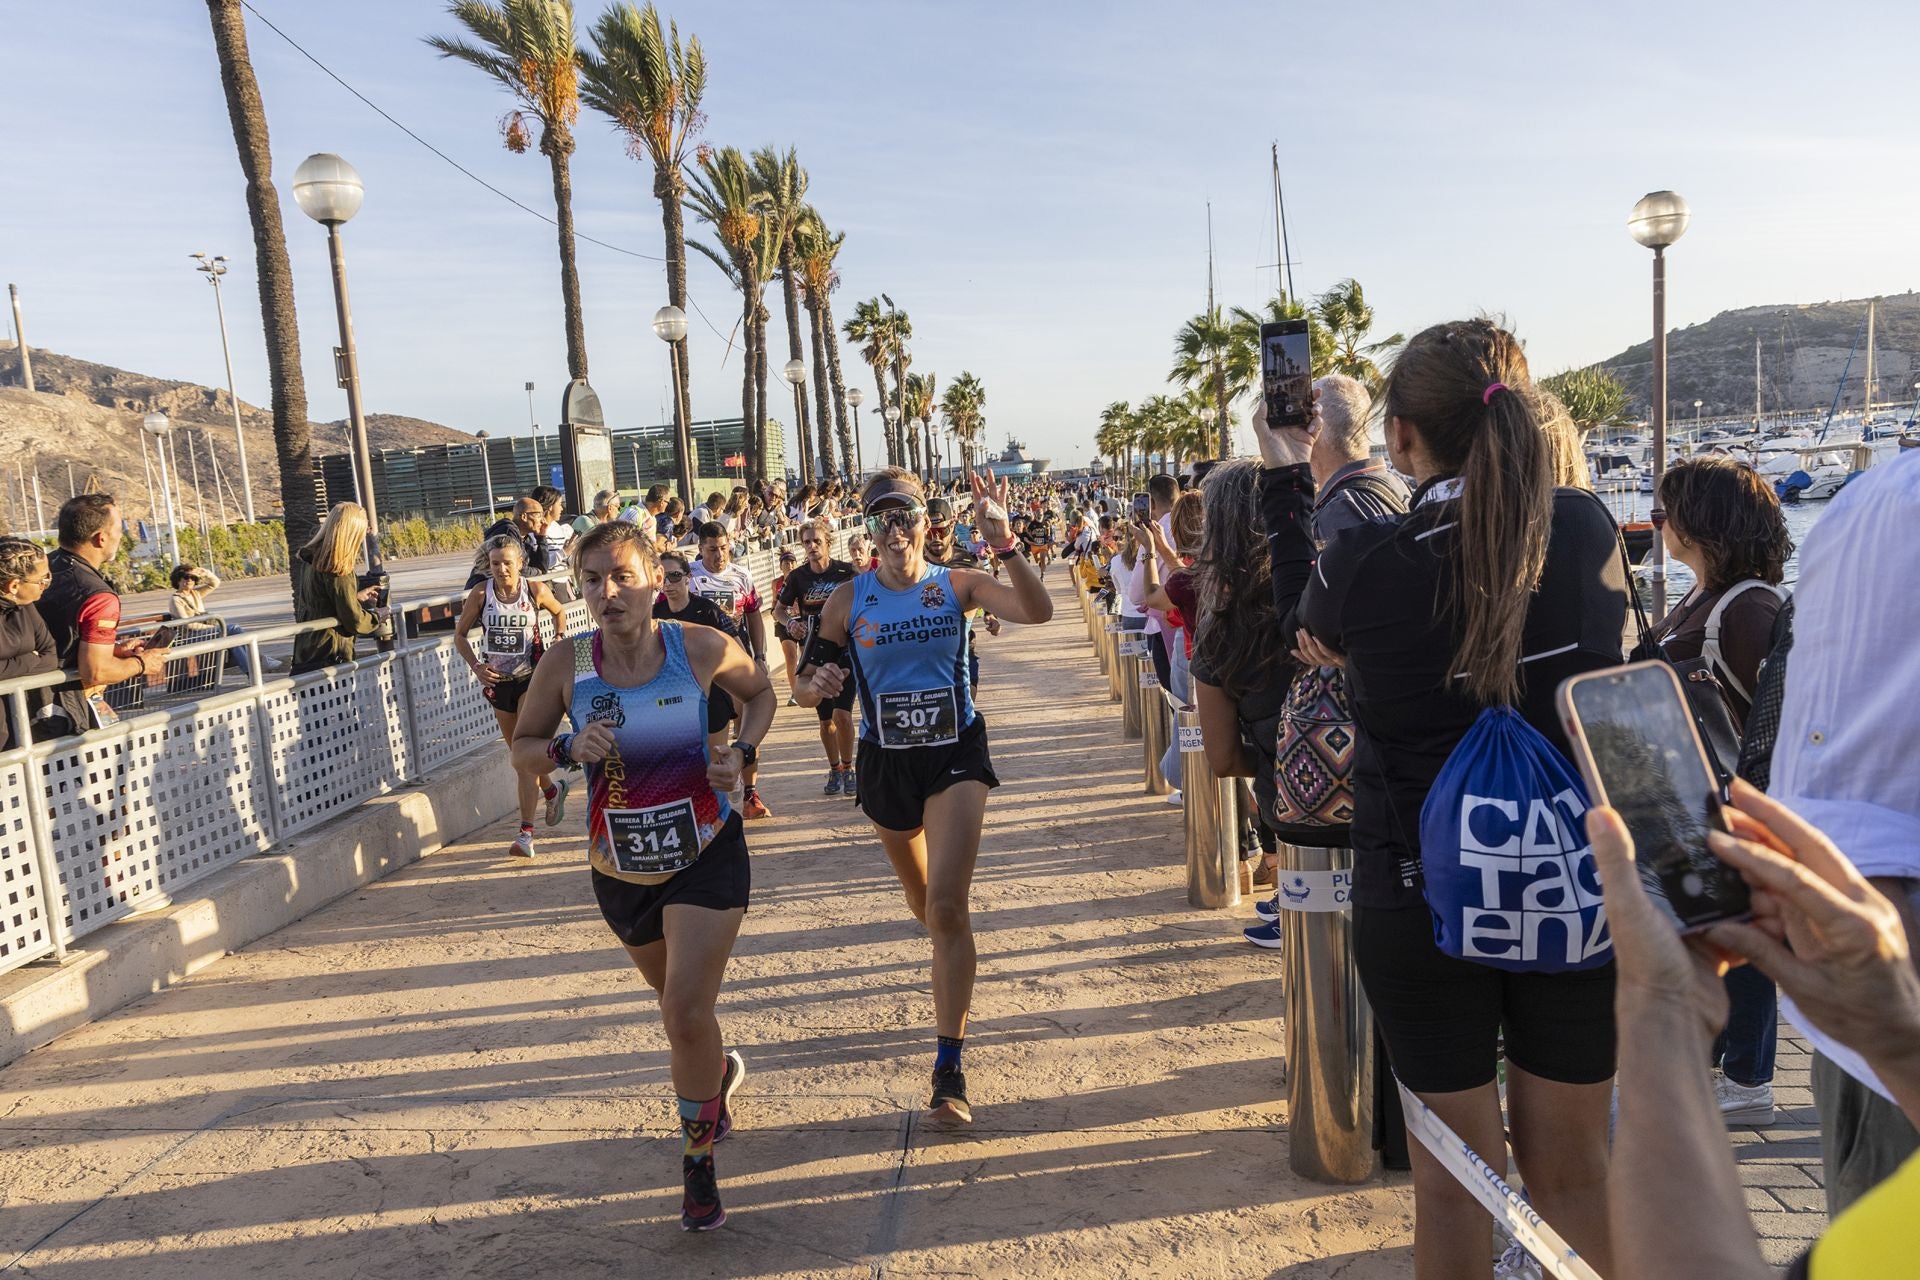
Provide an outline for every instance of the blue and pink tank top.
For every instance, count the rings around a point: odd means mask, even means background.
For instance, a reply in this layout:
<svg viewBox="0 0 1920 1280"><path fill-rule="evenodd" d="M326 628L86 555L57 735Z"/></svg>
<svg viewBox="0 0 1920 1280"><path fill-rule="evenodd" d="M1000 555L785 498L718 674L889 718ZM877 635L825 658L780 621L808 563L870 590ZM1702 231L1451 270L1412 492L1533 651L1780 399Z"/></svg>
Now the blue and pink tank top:
<svg viewBox="0 0 1920 1280"><path fill-rule="evenodd" d="M616 748L604 762L584 766L589 786L589 862L600 873L635 884L659 884L693 863L717 835L732 813L727 799L713 791L708 779L707 698L688 661L680 622L657 623L666 653L659 672L644 684L632 687L613 686L600 674L601 634L573 639L575 674L568 714L576 732L595 720L612 723Z"/></svg>
<svg viewBox="0 0 1920 1280"><path fill-rule="evenodd" d="M902 592L891 590L881 582L878 570L861 573L852 581L853 599L848 621L850 658L862 705L861 737L889 750L953 744L976 718L967 669L967 619L957 605L948 568L929 564L920 580Z"/></svg>

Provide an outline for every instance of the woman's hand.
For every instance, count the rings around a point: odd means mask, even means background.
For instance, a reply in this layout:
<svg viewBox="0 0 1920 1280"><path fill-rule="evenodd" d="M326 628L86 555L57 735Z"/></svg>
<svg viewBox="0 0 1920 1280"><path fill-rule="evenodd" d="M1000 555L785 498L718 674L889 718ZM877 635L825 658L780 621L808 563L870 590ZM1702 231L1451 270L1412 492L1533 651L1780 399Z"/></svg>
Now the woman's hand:
<svg viewBox="0 0 1920 1280"><path fill-rule="evenodd" d="M1587 813L1586 827L1601 879L1608 924L1618 968L1620 1008L1657 1007L1664 1001L1679 1001L1699 1019L1703 1034L1710 1038L1726 1024L1730 1003L1721 979L1728 966L1705 941L1683 939L1671 920L1655 907L1642 884L1635 863L1635 848L1626 826L1615 810L1602 806Z"/></svg>
<svg viewBox="0 0 1920 1280"><path fill-rule="evenodd" d="M710 786L716 794L731 792L739 785L744 767L744 754L734 746L710 748L707 778Z"/></svg>
<svg viewBox="0 0 1920 1280"><path fill-rule="evenodd" d="M1345 668L1347 661L1346 656L1320 641L1303 627L1296 631L1296 646L1292 651L1293 657L1304 666L1315 667L1332 667Z"/></svg>
<svg viewBox="0 0 1920 1280"><path fill-rule="evenodd" d="M477 680L485 688L490 688L498 685L503 682L504 676L487 663L482 662L474 665L472 669Z"/></svg>
<svg viewBox="0 0 1920 1280"><path fill-rule="evenodd" d="M575 762L583 765L598 764L611 755L615 744L613 726L605 720L593 720L573 735L568 745L568 753Z"/></svg>
<svg viewBox="0 0 1920 1280"><path fill-rule="evenodd" d="M977 473L969 472L969 480L973 496L974 509L978 516L978 527L983 538L992 549L1002 547L1013 541L1009 512L1011 485L1009 477L999 477L997 487L991 474L984 480Z"/></svg>
<svg viewBox="0 0 1920 1280"><path fill-rule="evenodd" d="M1250 423L1264 464L1268 469L1302 464L1308 461L1320 427L1318 404L1319 392L1314 388L1314 411L1306 427L1268 428L1264 396L1256 395L1254 407L1250 415Z"/></svg>
<svg viewBox="0 0 1920 1280"><path fill-rule="evenodd" d="M811 693L821 701L828 701L838 696L845 686L848 673L846 669L831 663L826 663L814 667L807 680Z"/></svg>

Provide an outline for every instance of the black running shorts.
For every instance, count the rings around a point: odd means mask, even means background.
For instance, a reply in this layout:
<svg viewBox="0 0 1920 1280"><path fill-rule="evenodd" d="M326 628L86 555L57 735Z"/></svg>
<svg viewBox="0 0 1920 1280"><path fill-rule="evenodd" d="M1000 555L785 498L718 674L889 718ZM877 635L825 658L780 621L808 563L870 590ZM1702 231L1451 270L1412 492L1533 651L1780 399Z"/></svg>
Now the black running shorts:
<svg viewBox="0 0 1920 1280"><path fill-rule="evenodd" d="M1432 914L1425 904L1404 908L1354 908L1356 965L1396 1075L1415 1093L1447 1093L1477 1088L1495 1081L1502 1034L1507 1060L1528 1073L1562 1084L1595 1084L1609 1079L1615 1071L1614 964L1569 973L1515 973L1448 956L1435 946Z"/></svg>
<svg viewBox="0 0 1920 1280"><path fill-rule="evenodd" d="M839 694L831 699L824 699L816 705L816 710L819 721L825 723L831 721L836 710L851 713L856 692L855 682L849 679Z"/></svg>
<svg viewBox="0 0 1920 1280"><path fill-rule="evenodd" d="M520 701L530 686L531 674L516 679L504 680L492 686L483 686L482 693L496 711L509 714L516 713Z"/></svg>
<svg viewBox="0 0 1920 1280"><path fill-rule="evenodd" d="M730 695L716 684L708 691L708 734L722 733L737 714L735 705Z"/></svg>
<svg viewBox="0 0 1920 1280"><path fill-rule="evenodd" d="M984 717L977 716L952 745L887 750L862 737L858 745L856 764L860 807L877 825L888 830L908 832L922 828L925 802L929 797L957 783L970 780L984 782L990 789L999 785L990 760Z"/></svg>
<svg viewBox="0 0 1920 1280"><path fill-rule="evenodd" d="M747 907L750 887L750 861L739 812L732 813L717 835L694 863L659 885L639 885L608 876L595 869L591 872L595 894L606 923L625 945L643 947L664 938L663 911L669 905L689 905L721 911Z"/></svg>

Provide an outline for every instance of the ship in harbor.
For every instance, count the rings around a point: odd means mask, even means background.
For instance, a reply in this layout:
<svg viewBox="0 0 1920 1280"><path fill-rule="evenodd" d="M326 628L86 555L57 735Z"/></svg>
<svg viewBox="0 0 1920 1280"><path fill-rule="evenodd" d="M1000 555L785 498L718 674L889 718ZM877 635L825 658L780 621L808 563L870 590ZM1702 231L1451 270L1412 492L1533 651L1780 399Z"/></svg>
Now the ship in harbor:
<svg viewBox="0 0 1920 1280"><path fill-rule="evenodd" d="M1050 459L1029 458L1025 453L1026 444L1010 436L1004 449L997 455L987 459L984 465L992 475L1026 478L1045 474L1050 464Z"/></svg>

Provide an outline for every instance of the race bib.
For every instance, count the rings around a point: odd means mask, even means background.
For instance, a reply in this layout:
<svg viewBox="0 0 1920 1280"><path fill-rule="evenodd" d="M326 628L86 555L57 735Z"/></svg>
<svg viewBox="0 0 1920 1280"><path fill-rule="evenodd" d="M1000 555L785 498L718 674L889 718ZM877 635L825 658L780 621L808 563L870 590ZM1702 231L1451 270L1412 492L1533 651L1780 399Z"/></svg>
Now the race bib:
<svg viewBox="0 0 1920 1280"><path fill-rule="evenodd" d="M526 627L501 623L485 627L485 646L490 656L515 657L524 655L529 649L529 636Z"/></svg>
<svg viewBox="0 0 1920 1280"><path fill-rule="evenodd" d="M880 694L878 700L878 723L882 747L892 749L944 745L956 742L958 737L958 718L956 692L951 686L934 689Z"/></svg>
<svg viewBox="0 0 1920 1280"><path fill-rule="evenodd" d="M730 618L736 614L736 591L723 587L711 586L702 589L699 593L715 605Z"/></svg>
<svg viewBox="0 0 1920 1280"><path fill-rule="evenodd" d="M701 851L698 828L691 797L667 804L639 809L608 809L604 811L613 863L618 871L629 874L664 875L675 873L694 863Z"/></svg>

